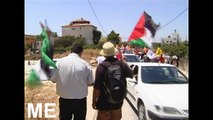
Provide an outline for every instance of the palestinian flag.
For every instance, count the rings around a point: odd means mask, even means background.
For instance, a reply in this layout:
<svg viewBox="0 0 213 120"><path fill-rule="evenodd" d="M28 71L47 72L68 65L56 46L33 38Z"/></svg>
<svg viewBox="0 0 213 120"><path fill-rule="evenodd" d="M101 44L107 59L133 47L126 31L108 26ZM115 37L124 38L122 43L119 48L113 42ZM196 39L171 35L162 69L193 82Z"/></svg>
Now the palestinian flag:
<svg viewBox="0 0 213 120"><path fill-rule="evenodd" d="M130 36L128 40L129 43L130 41L130 44L133 44L144 47L151 48L152 45L151 45L153 38L155 35L156 31L159 26L160 25L157 25L153 22L152 17L145 12L143 14L136 25Z"/></svg>
<svg viewBox="0 0 213 120"><path fill-rule="evenodd" d="M29 75L26 82L26 85L31 86L35 86L40 85L42 80L49 80L54 74L55 69L57 69L56 65L53 61L53 40L49 40L51 39L51 32L47 25L48 24L46 24L46 28L42 23L40 23L42 30L42 31L41 35L43 40L42 41L41 58L41 60L40 60L34 65L32 70ZM45 22L46 23L46 20Z"/></svg>

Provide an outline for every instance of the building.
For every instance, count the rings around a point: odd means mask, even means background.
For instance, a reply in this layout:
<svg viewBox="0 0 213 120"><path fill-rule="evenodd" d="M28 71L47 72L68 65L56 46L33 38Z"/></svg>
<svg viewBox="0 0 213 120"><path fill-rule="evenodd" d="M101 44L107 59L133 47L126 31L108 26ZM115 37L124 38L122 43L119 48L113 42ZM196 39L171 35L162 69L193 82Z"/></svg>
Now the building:
<svg viewBox="0 0 213 120"><path fill-rule="evenodd" d="M93 30L95 30L98 28L96 27L95 26L90 24L90 21L86 20L82 18L80 19L78 19L73 21L68 25L66 25L62 26L62 36L70 36L81 37L85 38L85 42L88 44L94 44L93 39Z"/></svg>
<svg viewBox="0 0 213 120"><path fill-rule="evenodd" d="M36 48L36 36L34 35L25 35L25 46L26 46L28 50L29 47L31 51L32 50Z"/></svg>
<svg viewBox="0 0 213 120"><path fill-rule="evenodd" d="M174 34L173 32L171 36L169 35L168 37L164 38L161 39L162 43L165 44L177 43L181 41L181 39L179 33L176 32L176 30L174 30Z"/></svg>
<svg viewBox="0 0 213 120"><path fill-rule="evenodd" d="M32 45L30 44L35 43L36 39L36 36L32 35L25 35L25 44L28 45Z"/></svg>
<svg viewBox="0 0 213 120"><path fill-rule="evenodd" d="M41 51L42 47L42 37L39 35L25 35L25 48L26 46L28 50L29 48L31 52L35 53L39 53ZM51 40L51 43L54 43L55 39L57 39L57 33L56 32L52 32L52 33L49 39Z"/></svg>

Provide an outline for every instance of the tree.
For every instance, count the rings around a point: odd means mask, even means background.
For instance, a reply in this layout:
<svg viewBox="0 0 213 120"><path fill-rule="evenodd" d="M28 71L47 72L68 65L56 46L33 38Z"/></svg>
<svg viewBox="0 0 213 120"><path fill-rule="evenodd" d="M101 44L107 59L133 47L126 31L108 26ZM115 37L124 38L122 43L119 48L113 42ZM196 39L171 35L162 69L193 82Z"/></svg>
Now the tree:
<svg viewBox="0 0 213 120"><path fill-rule="evenodd" d="M52 37L57 38L58 36L57 32L52 32Z"/></svg>
<svg viewBox="0 0 213 120"><path fill-rule="evenodd" d="M188 41L186 40L182 42L184 43L182 44L186 44L184 45L188 46Z"/></svg>
<svg viewBox="0 0 213 120"><path fill-rule="evenodd" d="M54 42L54 48L56 51L65 52L66 50L70 50L71 46L74 44L79 44L83 46L85 43L85 39L81 37L69 36L64 36L57 38Z"/></svg>
<svg viewBox="0 0 213 120"><path fill-rule="evenodd" d="M85 46L85 37L84 39L81 35L80 37L76 37L74 43L75 44L79 44L83 46L84 44Z"/></svg>
<svg viewBox="0 0 213 120"><path fill-rule="evenodd" d="M188 54L187 50L188 52L188 46L184 43L186 42L181 42L177 45L176 43L170 44L163 44L161 47L161 49L165 52L163 53L168 53L170 55L176 55L180 57L184 57L188 55L187 52Z"/></svg>
<svg viewBox="0 0 213 120"><path fill-rule="evenodd" d="M93 31L93 41L95 45L97 45L101 37L101 32L95 29Z"/></svg>
<svg viewBox="0 0 213 120"><path fill-rule="evenodd" d="M115 44L117 44L121 41L120 40L119 34L115 33L113 29L111 32L107 37L107 41L109 41Z"/></svg>
<svg viewBox="0 0 213 120"><path fill-rule="evenodd" d="M74 36L61 36L63 37L59 37L59 39L55 40L54 46L57 47L63 47L64 48L72 46L73 42L74 44L75 38Z"/></svg>
<svg viewBox="0 0 213 120"><path fill-rule="evenodd" d="M102 46L106 41L107 43L107 38L106 37L102 37L99 41L97 46L98 48L102 48Z"/></svg>
<svg viewBox="0 0 213 120"><path fill-rule="evenodd" d="M42 38L41 33L40 35L36 35L36 41L42 41Z"/></svg>

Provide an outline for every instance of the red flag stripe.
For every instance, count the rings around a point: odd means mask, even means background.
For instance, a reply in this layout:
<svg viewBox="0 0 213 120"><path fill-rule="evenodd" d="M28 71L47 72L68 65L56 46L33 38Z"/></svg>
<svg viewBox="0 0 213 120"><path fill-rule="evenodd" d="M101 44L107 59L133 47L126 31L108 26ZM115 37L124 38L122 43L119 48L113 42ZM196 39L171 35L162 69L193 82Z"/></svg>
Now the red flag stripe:
<svg viewBox="0 0 213 120"><path fill-rule="evenodd" d="M144 14L143 14L137 23L129 38L128 41L129 41L140 38L140 37L144 36L145 32L145 27L144 29L145 22L145 18Z"/></svg>

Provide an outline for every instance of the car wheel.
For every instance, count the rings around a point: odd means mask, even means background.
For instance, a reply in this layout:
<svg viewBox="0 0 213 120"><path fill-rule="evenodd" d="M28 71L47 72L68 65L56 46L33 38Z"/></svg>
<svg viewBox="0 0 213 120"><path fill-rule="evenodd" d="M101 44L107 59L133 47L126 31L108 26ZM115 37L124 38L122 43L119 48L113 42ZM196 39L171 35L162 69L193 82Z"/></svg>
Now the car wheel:
<svg viewBox="0 0 213 120"><path fill-rule="evenodd" d="M141 103L139 103L138 108L138 120L146 120L145 113L145 108L143 104Z"/></svg>

